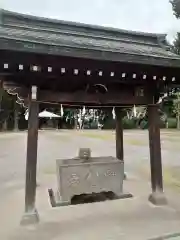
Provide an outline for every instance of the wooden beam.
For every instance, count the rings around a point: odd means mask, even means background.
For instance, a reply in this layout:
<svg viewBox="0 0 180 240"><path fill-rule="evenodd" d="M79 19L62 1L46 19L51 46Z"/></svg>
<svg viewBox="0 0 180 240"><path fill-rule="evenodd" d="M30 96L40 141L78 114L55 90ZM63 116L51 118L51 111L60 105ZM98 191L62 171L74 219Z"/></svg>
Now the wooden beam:
<svg viewBox="0 0 180 240"><path fill-rule="evenodd" d="M68 104L87 104L104 105L108 105L118 104L122 105L141 104L146 104L148 103L148 99L146 96L142 97L137 96L139 97L134 96L132 92L122 92L120 91L102 94L89 94L83 91L71 92L58 92L46 91L41 90L39 93L38 97L38 101L43 102L55 103Z"/></svg>
<svg viewBox="0 0 180 240"><path fill-rule="evenodd" d="M99 76L98 71L94 71L90 69L92 75L87 75L87 71L82 69L78 69L78 74L74 74L74 70L77 69L72 67L66 68L66 72L62 74L59 68L55 70L52 66L52 72L48 72L48 66L40 71L34 71L30 69L30 65L22 70L18 70L18 69L10 65L9 69L0 68L0 75L12 81L18 82L22 84L35 84L39 85L51 83L52 81L58 86L63 84L64 86L68 82L79 85L79 83L89 82L90 83L110 83L117 82L123 85L128 85L132 86L139 85L147 85L147 83L157 83L161 82L163 84L171 85L175 83L178 84L179 80L178 75L173 72L173 74L163 73L159 74L151 72L144 74L138 72L137 70L133 72L127 71L122 72L116 71L116 72L110 70L104 71L102 76ZM111 76L112 71L115 75ZM137 76L133 79L134 74ZM124 73L125 73L125 77L122 77ZM145 74L146 78L144 79ZM165 80L162 79L165 77ZM88 68L88 66L84 68Z"/></svg>
<svg viewBox="0 0 180 240"><path fill-rule="evenodd" d="M123 138L123 128L122 117L123 119L122 113L122 109L120 108L115 108L116 116L116 156L119 160L124 161L124 155Z"/></svg>
<svg viewBox="0 0 180 240"><path fill-rule="evenodd" d="M149 142L150 154L151 174L151 179L152 193L149 198L149 199L152 203L157 205L161 205L166 203L166 200L163 193L163 189L162 168L161 151L160 130L160 120L159 116L158 105L154 104L152 104L148 106L148 113L149 133Z"/></svg>
<svg viewBox="0 0 180 240"><path fill-rule="evenodd" d="M3 90L3 81L4 80L0 79L0 112L1 110L2 104Z"/></svg>
<svg viewBox="0 0 180 240"><path fill-rule="evenodd" d="M123 113L122 108L115 107L117 108L115 108L116 118L116 158L124 162L124 150L123 133ZM127 179L127 177L125 173L124 174L124 179Z"/></svg>
<svg viewBox="0 0 180 240"><path fill-rule="evenodd" d="M93 77L97 76L97 71L103 71L103 76L98 78L101 79L105 77L112 79L116 78L120 80L123 72L127 73L127 77L125 79L129 78L132 79L133 73L137 75L136 79L140 79L144 81L143 75L147 75L147 80L151 79L155 76L157 76L157 79L162 78L166 75L167 79L166 82L170 82L173 77L176 77L179 83L179 75L180 71L178 67L175 68L159 66L142 64L137 64L128 62L101 61L93 59L81 58L72 57L66 56L60 56L45 54L32 53L22 52L24 51L19 52L8 50L1 50L0 53L1 56L0 61L0 71L7 73L11 71L22 74L26 72L27 75L30 75L30 66L32 65L39 66L41 70L39 73L43 78L49 75L57 75L60 71L61 67L67 68L67 73L73 73L73 69L79 69L79 73L84 73L87 69L91 70ZM4 64L6 63L10 64L8 69L4 69ZM48 67L52 67L52 71L48 73ZM112 78L109 74L114 71L114 75ZM23 69L19 69L19 65L23 65Z"/></svg>
<svg viewBox="0 0 180 240"><path fill-rule="evenodd" d="M26 175L25 196L25 212L21 222L24 225L38 222L39 221L38 214L35 207L36 189L36 177L37 159L37 155L38 135L38 120L39 106L38 102L34 99L33 93L31 97L31 99L32 99L29 104L29 110L28 129L27 148L26 169Z"/></svg>

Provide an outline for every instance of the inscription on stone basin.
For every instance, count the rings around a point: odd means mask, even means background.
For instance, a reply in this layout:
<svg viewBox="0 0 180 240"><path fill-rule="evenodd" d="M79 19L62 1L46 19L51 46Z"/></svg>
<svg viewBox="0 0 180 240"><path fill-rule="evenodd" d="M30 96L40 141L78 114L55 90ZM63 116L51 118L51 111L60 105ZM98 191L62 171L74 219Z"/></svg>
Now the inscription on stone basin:
<svg viewBox="0 0 180 240"><path fill-rule="evenodd" d="M61 201L70 201L74 195L79 195L84 193L88 194L93 192L98 193L104 191L112 191L118 195L122 194L123 189L124 167L123 162L115 158L111 157L98 157L96 158L91 158L87 161L83 162L81 159L77 159L57 160L57 172L58 188L58 192Z"/></svg>

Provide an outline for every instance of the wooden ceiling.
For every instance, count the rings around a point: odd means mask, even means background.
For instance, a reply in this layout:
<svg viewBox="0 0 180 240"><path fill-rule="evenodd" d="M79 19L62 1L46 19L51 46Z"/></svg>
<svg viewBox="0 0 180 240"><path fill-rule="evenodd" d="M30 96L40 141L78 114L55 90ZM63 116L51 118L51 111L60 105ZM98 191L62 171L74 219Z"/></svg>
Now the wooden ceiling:
<svg viewBox="0 0 180 240"><path fill-rule="evenodd" d="M36 85L42 89L48 89L62 91L74 91L86 88L90 85L103 84L113 88L117 87L122 88L126 85L129 87L134 87L140 85L146 86L150 84L155 84L160 82L166 85L176 85L180 84L180 70L176 68L172 69L168 68L143 65L101 61L86 59L53 56L49 55L25 53L12 51L0 51L0 76L7 81L12 81L23 86L28 87L32 85Z"/></svg>

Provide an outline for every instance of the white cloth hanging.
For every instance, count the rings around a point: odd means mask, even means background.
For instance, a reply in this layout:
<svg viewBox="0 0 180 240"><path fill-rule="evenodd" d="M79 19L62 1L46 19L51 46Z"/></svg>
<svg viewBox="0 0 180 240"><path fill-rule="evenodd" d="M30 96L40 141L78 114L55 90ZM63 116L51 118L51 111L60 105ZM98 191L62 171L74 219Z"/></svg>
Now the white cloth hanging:
<svg viewBox="0 0 180 240"><path fill-rule="evenodd" d="M29 114L28 109L26 110L24 116L25 114L25 120L28 120L29 116Z"/></svg>
<svg viewBox="0 0 180 240"><path fill-rule="evenodd" d="M135 105L134 105L133 110L133 114L135 118L137 115L137 111Z"/></svg>
<svg viewBox="0 0 180 240"><path fill-rule="evenodd" d="M86 110L84 105L82 112L83 117L86 113Z"/></svg>
<svg viewBox="0 0 180 240"><path fill-rule="evenodd" d="M116 117L115 110L114 106L112 112L113 119L117 118Z"/></svg>
<svg viewBox="0 0 180 240"><path fill-rule="evenodd" d="M63 107L61 103L61 117L63 117L64 113Z"/></svg>

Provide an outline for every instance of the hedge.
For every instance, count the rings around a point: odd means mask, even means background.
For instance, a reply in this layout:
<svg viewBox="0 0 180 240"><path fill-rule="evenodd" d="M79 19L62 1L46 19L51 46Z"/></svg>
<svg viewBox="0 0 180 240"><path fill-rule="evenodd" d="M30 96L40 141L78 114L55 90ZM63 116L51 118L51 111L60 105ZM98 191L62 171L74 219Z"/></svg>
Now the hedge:
<svg viewBox="0 0 180 240"><path fill-rule="evenodd" d="M176 128L177 126L177 119L175 118L168 118L167 121L168 124L168 128Z"/></svg>
<svg viewBox="0 0 180 240"><path fill-rule="evenodd" d="M133 119L129 119L126 117L124 117L123 120L123 128L126 129L135 129L136 127L136 121ZM115 129L116 123L117 122L113 119L110 119L110 118L106 120L104 124L103 129Z"/></svg>

